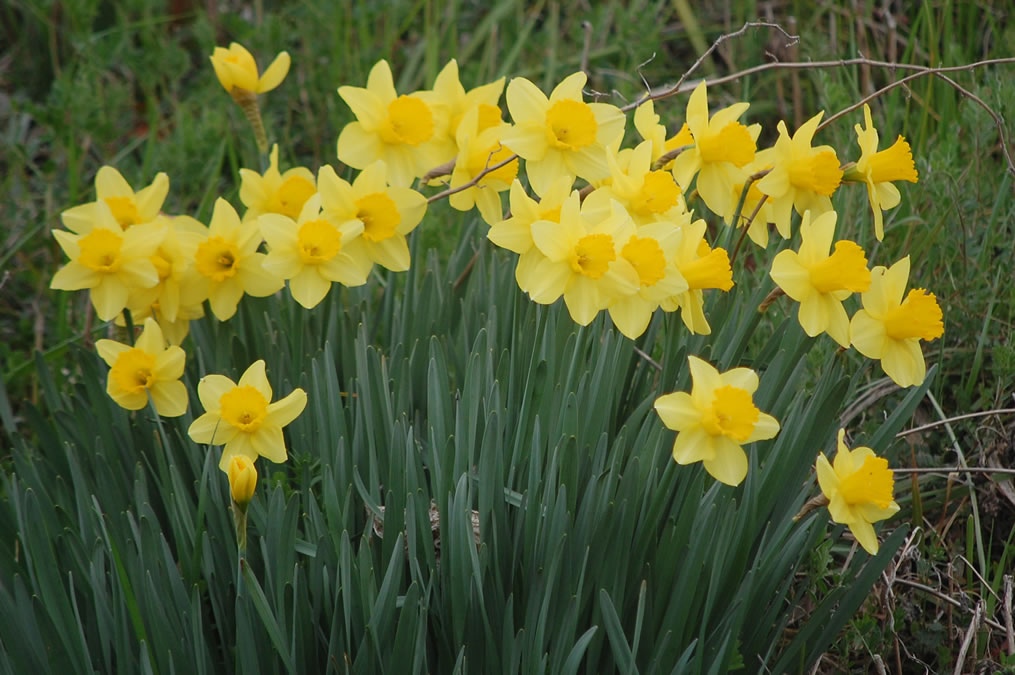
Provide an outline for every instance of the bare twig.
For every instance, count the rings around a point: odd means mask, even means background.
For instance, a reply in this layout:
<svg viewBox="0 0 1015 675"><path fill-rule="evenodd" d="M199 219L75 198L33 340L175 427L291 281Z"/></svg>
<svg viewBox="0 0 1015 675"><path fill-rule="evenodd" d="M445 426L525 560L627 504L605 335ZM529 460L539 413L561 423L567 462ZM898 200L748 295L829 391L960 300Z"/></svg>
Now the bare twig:
<svg viewBox="0 0 1015 675"><path fill-rule="evenodd" d="M929 586L905 579L901 578L897 578L896 583L912 587L934 596L955 608L965 611L970 611L961 602ZM996 630L1002 631L1005 628L991 619L986 617L982 617L982 622Z"/></svg>
<svg viewBox="0 0 1015 675"><path fill-rule="evenodd" d="M684 73L676 83L662 92L657 94L647 93L635 101L621 108L625 113L636 108L649 100L656 100L679 93L681 86L685 81L718 46L730 39L741 36L746 33L749 28L766 27L780 31L793 45L799 40L799 36L791 35L778 24L769 22L747 22L737 31L719 36L713 43Z"/></svg>
<svg viewBox="0 0 1015 675"><path fill-rule="evenodd" d="M996 474L1015 475L1015 469L1011 468L985 467L963 467L932 467L910 468L893 468L892 471L896 473L921 474L938 473L948 474L949 473L977 473Z"/></svg>
<svg viewBox="0 0 1015 675"><path fill-rule="evenodd" d="M678 156L684 151L694 147L694 145L690 144L677 147L661 155L652 165L652 170L658 170L663 168L667 164Z"/></svg>
<svg viewBox="0 0 1015 675"><path fill-rule="evenodd" d="M452 174L455 167L456 161L453 159L443 164L436 166L423 175L420 180L421 184L425 186L433 179Z"/></svg>
<svg viewBox="0 0 1015 675"><path fill-rule="evenodd" d="M963 671L964 662L973 637L979 628L983 616L983 604L980 600L976 605L973 618L961 646L955 664L954 675L960 675Z"/></svg>
<svg viewBox="0 0 1015 675"><path fill-rule="evenodd" d="M490 166L489 161L492 157L495 151L501 147L499 144L496 150L490 152L485 168L469 181L459 186L445 190L428 198L427 202L431 203L468 189L475 186L488 174L518 159L518 154L513 154L507 158Z"/></svg>
<svg viewBox="0 0 1015 675"><path fill-rule="evenodd" d="M642 350L637 347L634 347L635 352L644 359L652 366L656 369L661 371L663 367L648 354Z"/></svg>
<svg viewBox="0 0 1015 675"><path fill-rule="evenodd" d="M1005 630L1007 638L1007 649L1009 656L1015 656L1015 628L1013 628L1012 607L1013 583L1013 576L1009 574L1003 577L1004 590L1002 603L1005 625Z"/></svg>
<svg viewBox="0 0 1015 675"><path fill-rule="evenodd" d="M730 264L732 265L736 258L746 235L754 220L767 200L768 195L763 194L760 200L742 227L742 232L737 242L730 260Z"/></svg>
<svg viewBox="0 0 1015 675"><path fill-rule="evenodd" d="M929 429L945 424L960 420L997 414L1015 413L1015 408L999 409L970 413L944 419L930 423L911 429L902 431L896 434L897 439L913 433L917 433Z"/></svg>
<svg viewBox="0 0 1015 675"><path fill-rule="evenodd" d="M586 20L582 22L582 26L584 33L584 39L582 53L581 52L580 70L585 73L586 77L590 77L589 64L589 56L591 45L591 41L593 29L593 25L590 21Z"/></svg>

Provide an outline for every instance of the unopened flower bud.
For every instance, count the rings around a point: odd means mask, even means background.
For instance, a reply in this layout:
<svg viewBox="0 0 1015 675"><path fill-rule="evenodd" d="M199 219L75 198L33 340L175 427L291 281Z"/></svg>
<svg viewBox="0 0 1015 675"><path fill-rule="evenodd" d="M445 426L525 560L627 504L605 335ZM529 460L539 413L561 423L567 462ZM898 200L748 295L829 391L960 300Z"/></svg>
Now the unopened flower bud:
<svg viewBox="0 0 1015 675"><path fill-rule="evenodd" d="M231 459L228 469L228 475L232 498L237 505L244 507L252 498L257 482L257 472L253 462L246 455L236 455Z"/></svg>

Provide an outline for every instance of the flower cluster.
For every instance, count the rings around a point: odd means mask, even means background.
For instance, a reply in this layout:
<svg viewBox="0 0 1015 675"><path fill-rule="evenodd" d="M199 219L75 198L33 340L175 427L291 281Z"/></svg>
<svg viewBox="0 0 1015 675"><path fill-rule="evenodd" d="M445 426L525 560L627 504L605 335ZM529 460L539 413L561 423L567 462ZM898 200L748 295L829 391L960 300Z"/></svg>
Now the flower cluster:
<svg viewBox="0 0 1015 675"><path fill-rule="evenodd" d="M831 146L813 144L823 115L820 111L793 133L780 121L773 147L758 148L762 125L746 121L747 101L710 111L705 81L693 89L680 127L671 136L650 99L631 106L638 143L625 148L626 110L585 95L586 74L574 72L546 94L525 78L501 79L466 90L454 59L442 69L429 89L399 94L386 60L372 67L364 87L340 86L337 92L355 117L337 136L337 159L357 172L347 181L332 166L280 168L278 146L269 149L256 98L280 85L289 69L289 55L283 51L261 75L249 51L235 43L210 55L216 76L250 120L260 150L268 155L267 170L240 169L241 216L226 199L217 199L207 226L188 216L161 213L170 182L164 173L136 192L112 166L98 171L95 201L64 211L56 239L70 260L52 279L52 289L88 290L96 313L102 320L144 319L144 331L133 346L103 340L98 353L111 366L107 390L116 403L135 411L151 401L159 415L176 416L187 410L182 348L190 320L203 316L205 304L219 321L231 318L244 295L270 296L287 285L294 301L309 310L323 301L333 284L364 285L375 265L397 273L411 267L407 236L422 222L429 200L415 187L442 186L452 209L479 211L491 242L518 255L514 278L536 304L563 302L575 323L585 326L604 310L621 333L634 340L647 329L656 311L678 311L689 332L709 335L705 291L730 291L734 283L730 254L708 237L708 225L689 207L698 203L763 248L769 246L770 226L784 239L793 239L794 212L799 218L800 245L775 255L769 273L783 293L799 303L798 322L810 337L827 333L840 345L880 361L883 371L902 387L920 384L927 372L919 342L943 335L942 313L933 294L919 288L906 294L910 259L869 269L865 252L855 241L834 241L837 218L832 198L845 180L866 186L878 241L884 239L884 212L902 199L895 182L918 180L909 146L902 137L882 152L869 108L864 106L864 127L856 126L860 158L844 166ZM775 437L780 423L753 405L759 375L746 367L723 372L691 355L692 390L661 396L654 406L666 426L678 432L672 454L681 465L700 461L718 481L737 486L749 471L743 444ZM221 375L206 375L197 388L205 412L188 429L194 442L224 446L219 467L229 475L235 503L248 502L257 480L253 462L259 455L280 463L288 457L281 429L303 411L307 397L300 388L274 404L263 361L256 361L236 383ZM834 472L822 455L817 470L835 520L849 524L866 549L877 549L870 523L893 506L881 466L843 448L841 436ZM862 469L876 485L866 493L851 476ZM863 307L849 316L844 303L856 292Z"/></svg>

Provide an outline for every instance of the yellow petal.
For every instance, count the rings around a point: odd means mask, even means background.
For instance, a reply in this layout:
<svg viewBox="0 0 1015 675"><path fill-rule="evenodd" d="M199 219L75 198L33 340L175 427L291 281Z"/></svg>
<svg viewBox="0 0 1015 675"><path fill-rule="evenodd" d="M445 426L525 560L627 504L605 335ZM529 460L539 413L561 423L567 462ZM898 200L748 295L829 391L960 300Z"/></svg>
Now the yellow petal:
<svg viewBox="0 0 1015 675"><path fill-rule="evenodd" d="M285 397L274 403L268 404L267 413L266 424L280 427L285 427L298 417L306 407L307 400L307 396L304 390L300 388L296 388L289 394Z"/></svg>
<svg viewBox="0 0 1015 675"><path fill-rule="evenodd" d="M287 74L290 68L290 55L285 51L281 51L260 77L257 86L257 93L265 93L279 86Z"/></svg>

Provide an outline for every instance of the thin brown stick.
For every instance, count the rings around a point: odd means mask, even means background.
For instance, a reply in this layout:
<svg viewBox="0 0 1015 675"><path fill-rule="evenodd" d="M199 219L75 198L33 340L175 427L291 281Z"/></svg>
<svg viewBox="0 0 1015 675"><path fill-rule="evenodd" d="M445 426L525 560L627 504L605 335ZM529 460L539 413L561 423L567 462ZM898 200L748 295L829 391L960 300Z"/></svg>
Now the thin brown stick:
<svg viewBox="0 0 1015 675"><path fill-rule="evenodd" d="M1013 627L1012 609L1013 579L1013 575L1005 575L1003 578L1004 589L1003 594L1003 610L1007 640L1007 649L1009 656L1015 656L1015 627Z"/></svg>
<svg viewBox="0 0 1015 675"><path fill-rule="evenodd" d="M661 155L652 165L652 170L659 170L686 150L694 147L694 144L690 144L677 147Z"/></svg>
<svg viewBox="0 0 1015 675"><path fill-rule="evenodd" d="M961 602L929 586L898 577L895 581L896 584L902 584L925 592L932 595L945 602L951 606L964 611L969 611ZM987 617L983 617L982 621L989 626L1000 631L1004 630L1004 627Z"/></svg>
<svg viewBox="0 0 1015 675"><path fill-rule="evenodd" d="M719 36L713 43L684 73L675 84L659 94L647 93L635 101L622 107L622 111L627 112L636 108L649 100L655 100L676 94L684 82L718 46L730 39L741 36L746 33L749 28L767 27L777 30L794 44L799 40L799 36L791 35L778 24L769 22L747 22L737 31Z"/></svg>
<svg viewBox="0 0 1015 675"><path fill-rule="evenodd" d="M427 185L432 180L436 178L452 174L455 167L456 161L454 159L442 164L434 167L421 177L420 181L423 186Z"/></svg>
<svg viewBox="0 0 1015 675"><path fill-rule="evenodd" d="M954 675L959 675L963 672L964 662L974 635L979 628L983 615L983 603L981 601L976 604L972 621L961 645L955 664Z"/></svg>
<svg viewBox="0 0 1015 675"><path fill-rule="evenodd" d="M995 473L1007 475L1015 475L1015 469L1011 468L981 467L920 467L918 468L898 468L892 469L893 472L898 473L918 474L941 473L945 474L952 473L983 473L990 474Z"/></svg>
<svg viewBox="0 0 1015 675"><path fill-rule="evenodd" d="M730 260L731 266L737 257L738 253L750 227L757 216L768 197L768 195L763 194L761 198L742 228L742 232L737 242Z"/></svg>
<svg viewBox="0 0 1015 675"><path fill-rule="evenodd" d="M445 190L428 198L427 202L431 203L447 197L475 186L488 174L518 159L518 154L512 154L511 156L493 165L489 165L489 157L487 164L482 171L477 174L473 179L459 186ZM489 156L492 157L493 151Z"/></svg>
<svg viewBox="0 0 1015 675"><path fill-rule="evenodd" d="M960 420L991 415L998 414L1015 413L1015 408L1004 408L965 414L940 420L911 429L902 431L896 434L896 438L900 438L910 434L921 432L932 428Z"/></svg>

